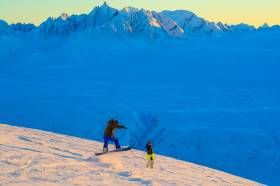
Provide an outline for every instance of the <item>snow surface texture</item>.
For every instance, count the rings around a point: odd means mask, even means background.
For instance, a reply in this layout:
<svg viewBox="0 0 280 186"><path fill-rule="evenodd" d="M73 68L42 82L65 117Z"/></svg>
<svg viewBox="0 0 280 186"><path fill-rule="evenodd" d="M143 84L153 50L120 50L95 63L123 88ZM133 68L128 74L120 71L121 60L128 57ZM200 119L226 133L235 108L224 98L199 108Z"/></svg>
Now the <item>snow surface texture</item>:
<svg viewBox="0 0 280 186"><path fill-rule="evenodd" d="M39 185L53 186L60 185L74 186L81 185L108 186L117 185L125 186L139 185L168 186L173 185L184 186L190 185L192 186L199 185L212 186L210 185L229 186L256 186L261 184L205 167L163 156L156 155L155 166L153 170L145 168L145 152L134 150L103 155L98 157L94 156L94 152L99 152L102 148L102 144L98 142L62 135L24 128L18 128L0 124L0 149L1 153L0 162L0 185L7 186L22 185L20 186Z"/></svg>
<svg viewBox="0 0 280 186"><path fill-rule="evenodd" d="M153 139L157 153L204 165L270 185L280 185L280 157L280 78L279 74L280 68L280 26L254 28L244 24L232 26L211 23L187 11L165 11L160 13L130 8L119 10L111 8L104 4L88 14L69 16L65 14L58 18L50 18L38 27L27 24L10 25L0 20L0 122L40 129L101 141L104 128L108 119L115 118L128 127L129 131L118 131L117 135L124 145L132 145L138 149L142 149L148 140ZM216 31L209 32L209 28L215 28Z"/></svg>

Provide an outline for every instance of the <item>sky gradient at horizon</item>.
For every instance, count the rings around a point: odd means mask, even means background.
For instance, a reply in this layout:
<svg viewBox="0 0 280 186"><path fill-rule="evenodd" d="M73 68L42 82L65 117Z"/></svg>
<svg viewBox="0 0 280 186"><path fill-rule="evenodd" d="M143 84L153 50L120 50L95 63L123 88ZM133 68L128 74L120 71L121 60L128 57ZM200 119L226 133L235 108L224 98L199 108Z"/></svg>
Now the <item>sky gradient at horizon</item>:
<svg viewBox="0 0 280 186"><path fill-rule="evenodd" d="M207 0L140 0L107 0L106 2L111 6L120 9L129 6L151 10L161 11L162 10L171 10L182 9L191 11L200 16L210 21L227 23L231 24L246 23L259 26L266 22L270 25L280 24L280 0ZM23 0L0 0L0 19L7 21L9 23L19 22L39 24L49 17L56 17L63 13L74 14L89 13L95 6L103 4L104 0Z"/></svg>

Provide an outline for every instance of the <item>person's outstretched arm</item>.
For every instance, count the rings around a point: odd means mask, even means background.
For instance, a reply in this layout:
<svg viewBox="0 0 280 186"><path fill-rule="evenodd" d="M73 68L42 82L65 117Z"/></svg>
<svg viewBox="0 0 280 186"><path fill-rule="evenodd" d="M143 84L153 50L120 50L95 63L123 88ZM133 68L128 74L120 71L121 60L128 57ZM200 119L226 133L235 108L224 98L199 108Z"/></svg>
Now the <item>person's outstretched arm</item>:
<svg viewBox="0 0 280 186"><path fill-rule="evenodd" d="M115 128L119 128L122 129L120 128L126 129L128 128L123 125L117 124L115 124Z"/></svg>

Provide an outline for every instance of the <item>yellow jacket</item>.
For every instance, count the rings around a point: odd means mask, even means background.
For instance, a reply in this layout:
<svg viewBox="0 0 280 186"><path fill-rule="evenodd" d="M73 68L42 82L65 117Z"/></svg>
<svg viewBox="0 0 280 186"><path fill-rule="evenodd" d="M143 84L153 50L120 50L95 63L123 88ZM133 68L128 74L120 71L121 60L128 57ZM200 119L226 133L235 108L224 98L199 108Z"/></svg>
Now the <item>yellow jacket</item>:
<svg viewBox="0 0 280 186"><path fill-rule="evenodd" d="M147 161L148 160L154 160L155 158L154 157L154 153L152 154L146 154Z"/></svg>

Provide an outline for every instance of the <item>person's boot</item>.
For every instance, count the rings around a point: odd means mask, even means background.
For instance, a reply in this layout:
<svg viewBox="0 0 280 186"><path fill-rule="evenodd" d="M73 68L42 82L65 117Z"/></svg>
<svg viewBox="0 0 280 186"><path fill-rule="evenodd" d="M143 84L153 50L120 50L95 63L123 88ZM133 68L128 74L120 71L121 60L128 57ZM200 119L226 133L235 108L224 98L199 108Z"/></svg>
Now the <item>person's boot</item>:
<svg viewBox="0 0 280 186"><path fill-rule="evenodd" d="M103 151L104 153L108 152L108 147L103 147Z"/></svg>

